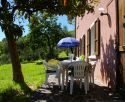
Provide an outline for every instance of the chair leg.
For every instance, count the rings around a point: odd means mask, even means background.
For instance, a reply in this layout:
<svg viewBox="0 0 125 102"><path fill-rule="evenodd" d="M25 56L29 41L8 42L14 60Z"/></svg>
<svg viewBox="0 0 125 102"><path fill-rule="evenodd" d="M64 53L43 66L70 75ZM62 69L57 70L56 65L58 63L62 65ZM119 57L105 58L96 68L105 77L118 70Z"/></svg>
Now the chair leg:
<svg viewBox="0 0 125 102"><path fill-rule="evenodd" d="M90 72L88 78L89 76L89 82L92 83L92 76Z"/></svg>
<svg viewBox="0 0 125 102"><path fill-rule="evenodd" d="M85 76L84 83L85 94L87 94L87 92L89 89L88 80L88 76Z"/></svg>
<svg viewBox="0 0 125 102"><path fill-rule="evenodd" d="M47 84L48 83L48 79L49 75L50 74L46 73L46 77L45 84Z"/></svg>
<svg viewBox="0 0 125 102"><path fill-rule="evenodd" d="M89 73L89 74L88 78L89 76L89 80L88 80L90 84L91 82L93 88L94 86L94 72L93 72Z"/></svg>
<svg viewBox="0 0 125 102"><path fill-rule="evenodd" d="M92 81L93 87L94 89L94 72L92 72L92 79L93 83Z"/></svg>
<svg viewBox="0 0 125 102"><path fill-rule="evenodd" d="M61 79L62 82L61 85L62 83L61 88L62 92L64 89L64 81L65 71L63 70L61 74L62 81Z"/></svg>
<svg viewBox="0 0 125 102"><path fill-rule="evenodd" d="M73 92L73 81L74 81L73 77L71 77L70 82L70 92L71 96Z"/></svg>
<svg viewBox="0 0 125 102"><path fill-rule="evenodd" d="M87 81L87 92L89 89L89 75L88 74L86 79Z"/></svg>
<svg viewBox="0 0 125 102"><path fill-rule="evenodd" d="M89 81L92 85L94 88L94 72L90 72L92 73L89 73Z"/></svg>
<svg viewBox="0 0 125 102"><path fill-rule="evenodd" d="M80 79L80 90L82 87L82 79Z"/></svg>
<svg viewBox="0 0 125 102"><path fill-rule="evenodd" d="M66 89L67 91L68 83L68 70L67 68L65 74L66 72Z"/></svg>
<svg viewBox="0 0 125 102"><path fill-rule="evenodd" d="M58 82L60 88L60 74L58 77Z"/></svg>

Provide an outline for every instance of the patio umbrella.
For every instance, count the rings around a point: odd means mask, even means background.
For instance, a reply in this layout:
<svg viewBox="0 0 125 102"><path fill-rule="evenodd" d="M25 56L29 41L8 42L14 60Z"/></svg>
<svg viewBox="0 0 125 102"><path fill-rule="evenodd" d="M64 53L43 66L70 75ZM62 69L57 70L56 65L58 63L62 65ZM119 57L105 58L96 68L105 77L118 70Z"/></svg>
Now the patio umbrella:
<svg viewBox="0 0 125 102"><path fill-rule="evenodd" d="M71 37L65 37L67 38L63 38L58 42L57 46L61 48L70 48L77 47L79 45L79 41L75 38Z"/></svg>
<svg viewBox="0 0 125 102"><path fill-rule="evenodd" d="M57 45L59 48L68 48L68 49L71 48L71 50L73 54L73 50L72 49L73 47L77 47L79 45L79 41L76 38L73 38L73 37L66 37L66 38L63 38L60 40ZM68 50L67 50L67 55L68 55ZM72 62L72 59L70 58ZM70 57L72 57L70 56Z"/></svg>

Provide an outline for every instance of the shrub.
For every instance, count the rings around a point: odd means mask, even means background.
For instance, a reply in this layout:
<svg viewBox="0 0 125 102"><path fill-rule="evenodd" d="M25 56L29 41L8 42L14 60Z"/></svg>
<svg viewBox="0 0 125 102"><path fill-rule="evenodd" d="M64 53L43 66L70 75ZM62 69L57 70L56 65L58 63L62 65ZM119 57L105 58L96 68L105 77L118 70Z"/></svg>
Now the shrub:
<svg viewBox="0 0 125 102"><path fill-rule="evenodd" d="M68 59L68 57L65 51L61 51L63 52L59 53L58 58L58 60L62 61L60 60L64 60Z"/></svg>
<svg viewBox="0 0 125 102"><path fill-rule="evenodd" d="M2 54L0 57L0 64L6 64L11 63L10 56L7 54Z"/></svg>

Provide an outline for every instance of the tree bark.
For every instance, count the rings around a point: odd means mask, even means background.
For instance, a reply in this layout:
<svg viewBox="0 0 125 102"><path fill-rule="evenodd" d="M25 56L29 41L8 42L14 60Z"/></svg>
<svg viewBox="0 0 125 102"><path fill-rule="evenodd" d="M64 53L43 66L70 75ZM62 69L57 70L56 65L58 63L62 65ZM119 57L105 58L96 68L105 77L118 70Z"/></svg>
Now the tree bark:
<svg viewBox="0 0 125 102"><path fill-rule="evenodd" d="M14 35L10 33L8 34L9 33L5 33L7 39L9 51L10 53L12 64L13 77L13 81L21 83L22 82L24 82L24 78L21 70L21 65L19 60L19 56L17 48L16 40L14 39Z"/></svg>

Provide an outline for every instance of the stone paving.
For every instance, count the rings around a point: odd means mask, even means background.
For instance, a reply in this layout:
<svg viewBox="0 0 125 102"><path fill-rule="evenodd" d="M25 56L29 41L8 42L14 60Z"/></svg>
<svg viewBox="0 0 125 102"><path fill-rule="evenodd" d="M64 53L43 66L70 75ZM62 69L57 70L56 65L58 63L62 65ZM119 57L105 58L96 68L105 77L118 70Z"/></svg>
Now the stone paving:
<svg viewBox="0 0 125 102"><path fill-rule="evenodd" d="M50 77L49 78L49 84L47 85L41 85L41 87L37 90L36 91L32 97L31 100L31 102L125 102L125 97L121 96L119 93L113 92L108 88L101 85L102 84L96 81L95 83L95 87L93 88L90 84L90 90L87 95L86 93L85 95L84 88L80 89L76 81L74 84L74 86L73 95L70 95L69 92L69 84L68 82L68 87L66 91L66 89L62 92L59 86L58 87L57 79L52 76Z"/></svg>

